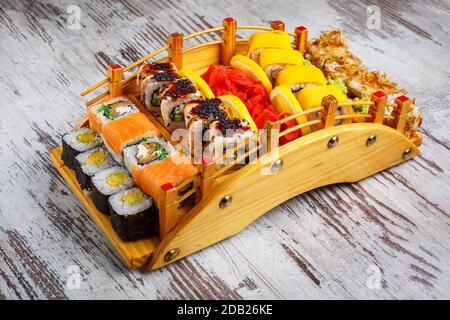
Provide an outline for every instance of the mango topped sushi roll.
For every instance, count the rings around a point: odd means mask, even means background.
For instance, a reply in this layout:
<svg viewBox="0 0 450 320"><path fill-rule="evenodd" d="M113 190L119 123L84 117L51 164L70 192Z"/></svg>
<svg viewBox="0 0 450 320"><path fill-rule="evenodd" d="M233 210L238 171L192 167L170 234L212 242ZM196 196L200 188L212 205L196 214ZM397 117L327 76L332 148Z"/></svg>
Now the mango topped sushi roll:
<svg viewBox="0 0 450 320"><path fill-rule="evenodd" d="M283 31L274 30L276 31L264 32L257 32L251 35L249 39L249 47L248 56L253 60L259 63L260 54L264 49L271 48L287 49L286 50L292 49L291 40L289 34Z"/></svg>
<svg viewBox="0 0 450 320"><path fill-rule="evenodd" d="M109 214L108 197L112 195L122 191L130 188L134 186L134 181L125 168L119 166L115 166L99 172L92 177L92 200L97 210L104 214L110 215Z"/></svg>
<svg viewBox="0 0 450 320"><path fill-rule="evenodd" d="M325 86L313 86L307 87L302 90L297 94L297 98L303 110L310 109L321 105L323 98L329 95L333 95L337 100L339 102L344 102L349 101L347 97L341 90L337 85L327 85ZM351 114L351 107L340 107L336 112L337 115L344 114ZM343 121L337 120L334 125L340 124ZM314 115L313 118L317 118L317 115Z"/></svg>
<svg viewBox="0 0 450 320"><path fill-rule="evenodd" d="M89 124L92 130L96 132L101 133L104 125L109 122L115 120L119 119L131 114L140 112L139 110L127 97L123 96L117 97L95 105L89 108L88 111Z"/></svg>
<svg viewBox="0 0 450 320"><path fill-rule="evenodd" d="M136 113L120 119L110 122L103 126L102 134L105 145L113 157L119 164L123 164L123 159L122 154L123 148L139 141L144 138L161 136L158 128L149 120L145 114L141 113Z"/></svg>
<svg viewBox="0 0 450 320"><path fill-rule="evenodd" d="M109 197L109 206L110 210L112 227L123 241L134 241L149 237L155 233L158 222L157 211L152 199L146 195L138 188L132 188L117 193Z"/></svg>
<svg viewBox="0 0 450 320"><path fill-rule="evenodd" d="M101 137L89 128L84 127L77 130L71 132L64 135L62 139L62 144L63 148L62 150L61 159L67 167L73 170L75 169L75 157L79 154L88 150L92 149L101 145L102 143Z"/></svg>
<svg viewBox="0 0 450 320"><path fill-rule="evenodd" d="M175 64L167 62L168 63L152 63L143 65L139 70L137 77L138 88L140 88L141 93L145 106L152 111L160 111L160 106L161 102L160 95L160 89L164 86L172 83L181 77L177 73L177 69Z"/></svg>
<svg viewBox="0 0 450 320"><path fill-rule="evenodd" d="M190 79L181 79L168 86L162 91L161 98L161 111L164 123L167 128L172 131L178 128L184 128L184 104L190 101L201 98L201 94L196 85Z"/></svg>
<svg viewBox="0 0 450 320"><path fill-rule="evenodd" d="M314 66L310 65L293 65L285 68L280 71L276 77L276 86L283 85L287 87L295 94L304 88L310 86L324 86L328 83L322 71L318 68Z"/></svg>
<svg viewBox="0 0 450 320"><path fill-rule="evenodd" d="M110 155L105 149L101 147L95 148L80 154L75 158L76 176L78 182L83 190L87 191L91 191L91 178L97 173L103 170L115 165L114 161Z"/></svg>
<svg viewBox="0 0 450 320"><path fill-rule="evenodd" d="M283 69L288 66L295 65L303 65L304 59L302 53L296 50L289 49L269 48L264 50L260 53L259 60L259 65L264 71L267 76L272 83L274 82L278 73Z"/></svg>

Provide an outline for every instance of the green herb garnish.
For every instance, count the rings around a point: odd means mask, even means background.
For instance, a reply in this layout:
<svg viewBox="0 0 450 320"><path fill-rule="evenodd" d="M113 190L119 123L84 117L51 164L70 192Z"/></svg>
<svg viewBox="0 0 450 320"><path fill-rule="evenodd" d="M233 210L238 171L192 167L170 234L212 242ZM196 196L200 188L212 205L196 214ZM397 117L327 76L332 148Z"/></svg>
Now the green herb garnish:
<svg viewBox="0 0 450 320"><path fill-rule="evenodd" d="M159 144L158 142L156 151L158 155L158 160L162 160L166 159L169 155L169 153L163 148L161 144Z"/></svg>
<svg viewBox="0 0 450 320"><path fill-rule="evenodd" d="M109 106L104 104L96 111L100 114L101 114L107 118L112 120L113 118L112 112L112 108Z"/></svg>

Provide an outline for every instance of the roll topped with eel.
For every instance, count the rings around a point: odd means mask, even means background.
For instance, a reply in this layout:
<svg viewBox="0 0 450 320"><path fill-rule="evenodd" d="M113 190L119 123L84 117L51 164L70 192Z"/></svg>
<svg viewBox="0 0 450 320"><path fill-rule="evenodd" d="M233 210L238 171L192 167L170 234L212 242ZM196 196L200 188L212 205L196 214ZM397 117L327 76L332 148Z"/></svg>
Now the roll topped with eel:
<svg viewBox="0 0 450 320"><path fill-rule="evenodd" d="M200 92L195 84L190 79L178 79L172 85L164 86L161 90L161 111L164 123L167 128L172 131L178 128L184 128L184 107L186 102L193 100L202 98Z"/></svg>
<svg viewBox="0 0 450 320"><path fill-rule="evenodd" d="M276 48L289 50L293 48L292 47L290 37L288 33L281 31L275 30L277 31L263 32L257 32L251 35L249 39L249 47L248 56L253 60L259 63L260 53L265 49L272 48Z"/></svg>
<svg viewBox="0 0 450 320"><path fill-rule="evenodd" d="M164 86L172 83L181 77L177 73L177 69L174 63L152 63L143 65L139 70L137 78L137 84L141 91L141 95L145 105L150 111L160 111L160 106L161 102L160 95L160 89Z"/></svg>

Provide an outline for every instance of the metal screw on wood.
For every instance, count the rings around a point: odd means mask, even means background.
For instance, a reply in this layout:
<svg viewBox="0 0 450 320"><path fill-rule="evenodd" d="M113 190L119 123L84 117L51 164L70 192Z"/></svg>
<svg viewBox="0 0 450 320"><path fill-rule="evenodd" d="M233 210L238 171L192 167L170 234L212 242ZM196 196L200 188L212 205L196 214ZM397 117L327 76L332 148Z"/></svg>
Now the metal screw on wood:
<svg viewBox="0 0 450 320"><path fill-rule="evenodd" d="M277 172L281 170L283 166L283 160L279 159L280 160L275 161L271 168L272 173L273 172Z"/></svg>
<svg viewBox="0 0 450 320"><path fill-rule="evenodd" d="M412 159L413 153L411 148L407 148L404 152L403 155L403 159L405 160L409 160L411 157Z"/></svg>
<svg viewBox="0 0 450 320"><path fill-rule="evenodd" d="M229 206L232 202L232 197L231 195L227 195L223 197L219 204L220 209L221 208L225 208Z"/></svg>
<svg viewBox="0 0 450 320"><path fill-rule="evenodd" d="M164 257L165 262L169 262L173 260L177 257L179 253L179 249L173 249L166 252L166 253Z"/></svg>
<svg viewBox="0 0 450 320"><path fill-rule="evenodd" d="M327 145L329 147L327 148L332 148L336 146L338 144L339 140L338 136L333 136L329 141Z"/></svg>
<svg viewBox="0 0 450 320"><path fill-rule="evenodd" d="M373 135L370 135L367 140L366 142L366 146L368 147L372 145L376 142L377 137L374 133Z"/></svg>

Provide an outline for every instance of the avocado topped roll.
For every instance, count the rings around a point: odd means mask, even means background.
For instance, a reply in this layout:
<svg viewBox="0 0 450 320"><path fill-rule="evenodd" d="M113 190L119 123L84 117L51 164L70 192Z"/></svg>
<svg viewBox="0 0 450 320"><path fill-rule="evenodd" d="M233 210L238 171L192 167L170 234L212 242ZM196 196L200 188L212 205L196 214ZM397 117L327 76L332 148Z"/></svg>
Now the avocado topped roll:
<svg viewBox="0 0 450 320"><path fill-rule="evenodd" d="M108 152L102 147L98 147L79 154L75 159L75 169L77 181L79 182L81 188L86 191L90 193L92 187L91 182L91 178L97 173L103 170L115 165L114 161Z"/></svg>
<svg viewBox="0 0 450 320"><path fill-rule="evenodd" d="M99 135L98 135L89 128L84 128L84 127L71 132L64 135L62 139L62 144L63 148L62 150L61 159L67 167L73 170L75 169L75 157L81 153L99 146L102 144L102 141Z"/></svg>
<svg viewBox="0 0 450 320"><path fill-rule="evenodd" d="M91 129L96 132L101 133L104 125L114 120L117 120L125 117L131 114L140 112L139 110L126 96L120 96L101 103L100 103L89 108L88 113L89 122Z"/></svg>
<svg viewBox="0 0 450 320"><path fill-rule="evenodd" d="M124 241L134 241L149 237L155 233L158 221L157 216L157 210L152 199L137 188L132 188L118 193L108 198L111 216L111 223L113 228L121 239Z"/></svg>
<svg viewBox="0 0 450 320"><path fill-rule="evenodd" d="M144 65L141 67L138 73L137 80L145 106L152 111L160 111L161 100L160 95L160 88L166 85L169 85L181 77L177 73L177 69L174 63L153 63Z"/></svg>
<svg viewBox="0 0 450 320"><path fill-rule="evenodd" d="M125 168L119 166L115 166L99 172L92 177L92 200L98 211L102 212L101 213L109 215L108 197L119 192L133 187L134 183L132 178Z"/></svg>
<svg viewBox="0 0 450 320"><path fill-rule="evenodd" d="M124 158L125 166L129 172L132 172L132 168L135 164L139 169L143 166L165 160L172 155L175 151L174 147L170 143L163 139L155 138L146 138L137 144L124 148Z"/></svg>
<svg viewBox="0 0 450 320"><path fill-rule="evenodd" d="M194 83L188 79L179 79L172 84L161 89L161 111L165 126L171 131L172 131L178 128L184 128L185 125L184 120L184 106L187 102L201 98L200 92Z"/></svg>

